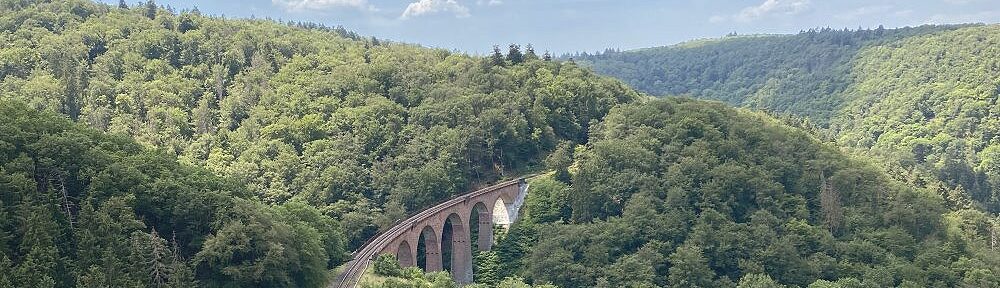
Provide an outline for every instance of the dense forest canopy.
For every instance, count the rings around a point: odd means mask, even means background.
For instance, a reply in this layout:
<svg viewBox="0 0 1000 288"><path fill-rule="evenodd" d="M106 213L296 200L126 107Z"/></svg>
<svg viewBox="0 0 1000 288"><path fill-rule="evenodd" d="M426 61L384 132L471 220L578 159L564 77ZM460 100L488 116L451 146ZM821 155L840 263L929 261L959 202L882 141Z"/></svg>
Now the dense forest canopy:
<svg viewBox="0 0 1000 288"><path fill-rule="evenodd" d="M972 209L949 210L944 199L931 189L914 187L893 179L867 161L858 160L800 130L794 129L762 113L726 108L721 104L671 98L616 107L594 130L587 145L561 147L545 162L556 172L532 181L523 222L517 223L495 249L503 275L520 275L536 283L552 283L562 287L836 287L995 287L1000 284L1000 256L990 245L991 230L999 224L983 211Z"/></svg>
<svg viewBox="0 0 1000 288"><path fill-rule="evenodd" d="M718 40L694 42L676 46L592 55L575 55L574 60L599 72L621 78L640 90L659 95L686 95L799 116L844 147L858 148L858 152L888 161L890 167L903 167L897 174L918 186L939 186L942 194L950 194L954 205L975 205L995 213L1000 211L1000 171L998 156L1000 128L996 99L1000 96L1000 49L1000 25L949 25L894 29L854 30L810 30L794 35L728 37Z"/></svg>
<svg viewBox="0 0 1000 288"><path fill-rule="evenodd" d="M803 115L825 124L844 101L837 97L852 81L849 74L853 58L862 49L917 35L959 29L967 25L928 26L914 28L839 30L827 28L806 30L794 35L732 35L719 39L697 40L676 45L628 51L608 50L602 53L565 55L561 58L569 58L600 73L621 79L638 90L655 95L688 95L698 98L724 101L736 105Z"/></svg>
<svg viewBox="0 0 1000 288"><path fill-rule="evenodd" d="M5 172L20 192L3 201L3 268L24 273L1 273L34 277L10 280L16 286L106 286L159 285L161 278L144 279L142 270L123 277L124 267L145 267L118 248L140 245L168 256L176 254L178 271L193 271L178 279L208 286L316 286L326 281L326 268L335 266L381 227L419 209L475 187L541 164L539 159L562 142L586 142L589 127L617 104L637 100L640 95L619 82L515 45L484 58L384 41L311 24L288 24L262 20L237 20L203 16L197 11L172 12L151 2L138 6L111 6L85 1L4 1L0 1L0 97L5 104L4 129L20 132L2 137L30 137L4 140ZM65 131L75 131L95 140L50 142L51 137L64 137ZM54 123L50 130L34 131L31 119ZM101 237L115 237L117 242L88 238L87 231L103 231ZM49 113L59 113L91 129L65 123ZM31 255L35 246L47 249L43 259ZM96 230L98 224L122 226L112 230ZM39 217L49 226L26 225ZM70 145L44 150L42 145ZM116 146L102 144L108 136ZM49 167L63 162L72 167ZM90 248L96 241L108 245ZM73 162L59 157L83 158Z"/></svg>
<svg viewBox="0 0 1000 288"><path fill-rule="evenodd" d="M843 147L860 147L864 153L898 161L899 166L911 168L915 178L940 179L951 187L957 187L974 200L993 213L1000 212L1000 107L997 102L1000 90L1000 25L990 25L909 38L891 44L863 50L857 57L851 74L855 82L842 94L849 101L832 122L831 133ZM954 199L953 202L968 202L968 199Z"/></svg>
<svg viewBox="0 0 1000 288"><path fill-rule="evenodd" d="M997 59L997 26L940 26L893 30L813 31L794 36L736 38L669 48L685 56L665 63L688 63L684 71L663 72L675 92L812 117L841 143L895 162L863 161L787 123L797 122L710 102L673 98L655 101L615 80L595 74L578 61L603 71L595 57L560 62L513 44L480 57L359 36L344 29L312 24L208 17L195 10L177 12L148 1L140 5L105 5L88 1L0 0L0 221L0 287L320 287L330 281L332 271L371 236L413 212L486 183L544 169L552 172L533 180L521 221L496 236L495 250L475 254L476 287L640 287L663 286L696 287L994 287L1000 285L1000 259L992 242L1000 222L980 207L995 207L1000 163L996 134ZM454 287L449 275L402 268L389 257L379 257L372 266L385 287ZM783 47L793 56L773 58Z"/></svg>
<svg viewBox="0 0 1000 288"><path fill-rule="evenodd" d="M328 266L346 259L343 233L337 222L310 206L291 202L270 207L252 199L253 193L246 186L219 178L206 170L177 163L174 155L145 149L127 137L109 136L49 112L40 112L23 105L4 102L0 111L0 192L2 230L0 246L0 287L189 287L199 282L208 286L236 285L317 286L324 284Z"/></svg>

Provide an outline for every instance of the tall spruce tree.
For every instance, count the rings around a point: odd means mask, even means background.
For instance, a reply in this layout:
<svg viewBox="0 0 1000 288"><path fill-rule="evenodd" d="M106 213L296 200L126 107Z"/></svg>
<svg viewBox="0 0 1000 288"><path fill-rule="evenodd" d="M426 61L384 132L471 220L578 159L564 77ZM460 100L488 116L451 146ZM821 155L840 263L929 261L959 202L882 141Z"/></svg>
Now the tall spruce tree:
<svg viewBox="0 0 1000 288"><path fill-rule="evenodd" d="M520 45L515 44L511 43L508 48L508 52L506 56L507 61L514 65L521 64L524 60L524 55L522 54Z"/></svg>

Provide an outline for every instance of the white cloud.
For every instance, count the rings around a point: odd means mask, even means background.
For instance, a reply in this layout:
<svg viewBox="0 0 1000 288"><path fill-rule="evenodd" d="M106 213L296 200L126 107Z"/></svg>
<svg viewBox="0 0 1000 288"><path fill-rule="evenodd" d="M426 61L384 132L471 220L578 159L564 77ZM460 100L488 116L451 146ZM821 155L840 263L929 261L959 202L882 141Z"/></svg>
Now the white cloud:
<svg viewBox="0 0 1000 288"><path fill-rule="evenodd" d="M809 0L767 0L759 5L745 8L732 18L738 21L749 22L760 18L766 16L778 13L788 15L794 15L806 10L809 6Z"/></svg>
<svg viewBox="0 0 1000 288"><path fill-rule="evenodd" d="M503 4L503 1L501 0L477 0L477 5L484 6L482 5L491 6L497 6Z"/></svg>
<svg viewBox="0 0 1000 288"><path fill-rule="evenodd" d="M470 17L469 9L459 3L455 0L419 0L418 2L414 2L409 4L403 13L400 18L405 20L412 17L443 12L449 12L460 18Z"/></svg>
<svg viewBox="0 0 1000 288"><path fill-rule="evenodd" d="M272 0L272 4L278 5L289 11L325 10L335 8L352 8L372 10L377 10L373 5L369 5L367 0Z"/></svg>
<svg viewBox="0 0 1000 288"><path fill-rule="evenodd" d="M810 0L766 0L758 5L743 8L740 12L733 15L713 15L707 20L711 23L720 23L728 21L749 22L769 16L778 14L783 15L794 15L805 11L809 8Z"/></svg>

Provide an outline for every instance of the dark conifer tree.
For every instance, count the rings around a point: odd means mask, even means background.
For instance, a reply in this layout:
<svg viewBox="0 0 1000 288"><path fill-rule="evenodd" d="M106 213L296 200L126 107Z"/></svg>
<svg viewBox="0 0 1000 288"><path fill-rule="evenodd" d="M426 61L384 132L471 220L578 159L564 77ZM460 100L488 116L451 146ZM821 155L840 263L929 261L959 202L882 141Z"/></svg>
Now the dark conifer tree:
<svg viewBox="0 0 1000 288"><path fill-rule="evenodd" d="M504 57L498 45L494 45L493 50L493 52L490 58L492 66L504 66Z"/></svg>
<svg viewBox="0 0 1000 288"><path fill-rule="evenodd" d="M531 44L527 44L525 50L524 58L526 61L535 60L539 59L539 58Z"/></svg>
<svg viewBox="0 0 1000 288"><path fill-rule="evenodd" d="M179 23L177 27L178 32L184 33L188 31L192 30L196 28L196 26L193 20L190 15L186 14L182 14L179 18Z"/></svg>
<svg viewBox="0 0 1000 288"><path fill-rule="evenodd" d="M145 5L145 11L144 15L148 18L151 19L155 19L156 17L157 11L157 7L156 3L152 0L148 0Z"/></svg>
<svg viewBox="0 0 1000 288"><path fill-rule="evenodd" d="M509 46L509 50L507 56L507 60L512 63L511 64L515 65L523 62L524 58L524 56L521 51L519 45L515 44L510 44Z"/></svg>

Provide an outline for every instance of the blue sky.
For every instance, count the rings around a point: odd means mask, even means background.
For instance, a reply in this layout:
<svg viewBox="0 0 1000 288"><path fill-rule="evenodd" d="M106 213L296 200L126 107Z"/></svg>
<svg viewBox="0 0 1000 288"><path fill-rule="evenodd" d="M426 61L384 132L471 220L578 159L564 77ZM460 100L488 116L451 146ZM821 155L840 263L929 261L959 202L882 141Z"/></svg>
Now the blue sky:
<svg viewBox="0 0 1000 288"><path fill-rule="evenodd" d="M972 22L997 23L1000 19L1000 0L728 0L724 1L696 0L688 1L652 0L233 0L199 1L191 0L158 0L157 4L173 6L177 11L197 6L202 13L232 17L251 17L314 22L335 26L340 25L364 35L479 54L488 52L494 44L517 43L532 43L538 51L550 50L557 54L579 51L596 51L609 48L629 49L667 45L698 38L718 37L734 31L741 34L762 33L793 33L813 27L851 28L884 26L891 27ZM116 4L118 0L101 0Z"/></svg>

